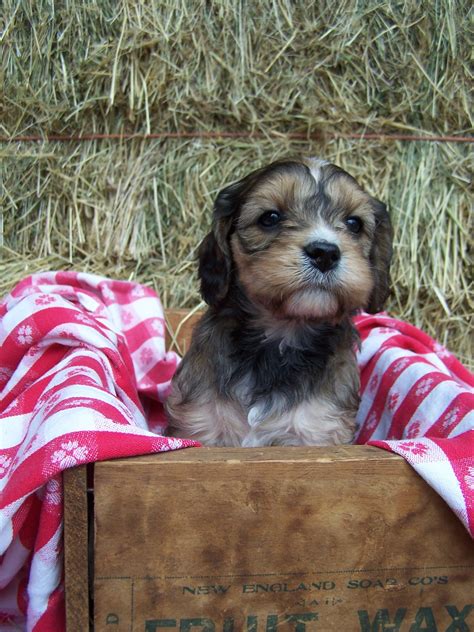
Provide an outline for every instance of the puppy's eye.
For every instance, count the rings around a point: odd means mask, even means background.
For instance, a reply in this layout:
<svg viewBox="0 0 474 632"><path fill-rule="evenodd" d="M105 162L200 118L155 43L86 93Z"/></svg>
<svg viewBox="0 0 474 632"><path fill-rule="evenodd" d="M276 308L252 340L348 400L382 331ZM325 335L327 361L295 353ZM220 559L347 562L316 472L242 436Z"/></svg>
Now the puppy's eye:
<svg viewBox="0 0 474 632"><path fill-rule="evenodd" d="M351 233L357 234L362 230L363 224L362 220L359 218L355 216L349 216L345 221L345 223L348 229Z"/></svg>
<svg viewBox="0 0 474 632"><path fill-rule="evenodd" d="M274 227L280 222L282 218L281 214L277 211L267 211L262 214L258 219L258 224L266 228Z"/></svg>

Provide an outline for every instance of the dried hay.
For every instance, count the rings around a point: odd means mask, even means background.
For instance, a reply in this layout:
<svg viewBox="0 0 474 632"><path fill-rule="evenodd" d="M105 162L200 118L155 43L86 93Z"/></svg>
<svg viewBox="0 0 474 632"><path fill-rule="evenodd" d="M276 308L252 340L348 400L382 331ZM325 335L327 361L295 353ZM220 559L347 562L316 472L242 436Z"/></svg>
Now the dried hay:
<svg viewBox="0 0 474 632"><path fill-rule="evenodd" d="M5 62L5 127L10 134L72 131L110 133L124 130L145 132L205 129L280 131L353 131L363 127L396 130L462 131L469 126L469 59L468 21L469 1L380 2L376 0L293 2L286 0L264 0L253 3L237 0L203 1L171 0L147 2L102 0L98 3L78 0L56 3L49 0L5 0L3 6L7 20L3 35Z"/></svg>
<svg viewBox="0 0 474 632"><path fill-rule="evenodd" d="M200 2L91 2L72 0L59 5L48 0L6 0L3 39L4 82L2 128L4 136L173 131L254 131L264 135L259 139L96 140L82 143L14 142L0 146L3 169L2 256L0 262L0 290L5 292L22 277L37 270L74 268L121 278L134 279L155 286L167 306L194 306L199 302L194 261L196 247L209 225L212 200L221 186L269 160L290 154L323 155L356 175L372 193L389 202L396 229L394 289L389 311L418 325L453 350L466 364L472 363L472 284L469 267L469 145L333 139L330 134L359 131L420 132L427 134L466 134L470 130L467 14L468 2L384 3L366 1L291 3L284 0ZM290 141L286 133L320 134L320 140Z"/></svg>

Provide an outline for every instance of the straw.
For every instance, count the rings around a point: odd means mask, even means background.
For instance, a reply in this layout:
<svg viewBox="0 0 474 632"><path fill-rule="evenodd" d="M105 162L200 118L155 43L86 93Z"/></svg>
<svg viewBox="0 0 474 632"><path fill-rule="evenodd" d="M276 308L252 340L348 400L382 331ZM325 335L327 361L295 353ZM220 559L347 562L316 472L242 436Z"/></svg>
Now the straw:
<svg viewBox="0 0 474 632"><path fill-rule="evenodd" d="M348 170L372 193L389 204L396 231L392 297L388 306L391 313L423 328L472 366L472 277L469 255L473 230L470 209L471 137L468 2L443 0L430 3L330 2L304 3L270 0L254 3L237 0L208 3L180 0L170 3L104 0L99 3L73 0L60 4L44 0L5 0L2 39L3 87L1 137L81 137L83 142L14 141L1 144L0 289L3 294L28 273L48 269L78 269L149 284L157 290L166 306L195 307L199 302L195 255L199 243L209 227L213 199L221 187L273 159L289 155L321 155ZM393 140L397 138L432 138L432 142Z"/></svg>

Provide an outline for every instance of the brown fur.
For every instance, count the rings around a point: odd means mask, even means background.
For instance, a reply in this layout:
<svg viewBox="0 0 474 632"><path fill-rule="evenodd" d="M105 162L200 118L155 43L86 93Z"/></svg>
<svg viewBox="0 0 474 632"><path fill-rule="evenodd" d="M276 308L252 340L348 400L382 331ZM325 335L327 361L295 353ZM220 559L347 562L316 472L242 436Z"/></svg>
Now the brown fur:
<svg viewBox="0 0 474 632"><path fill-rule="evenodd" d="M167 407L174 434L196 438L209 445L313 444L347 442L352 436L357 405L358 373L353 350L355 334L349 318L357 309L380 310L388 294L392 236L390 221L384 205L367 194L350 175L333 165L315 159L274 163L225 188L216 199L212 229L199 249L201 292L211 308L196 329L191 347L175 378ZM321 261L312 249L321 245L336 252L334 262ZM272 211L281 215L277 225L268 227L262 224L262 216ZM355 217L363 223L360 232L352 232L349 217Z"/></svg>

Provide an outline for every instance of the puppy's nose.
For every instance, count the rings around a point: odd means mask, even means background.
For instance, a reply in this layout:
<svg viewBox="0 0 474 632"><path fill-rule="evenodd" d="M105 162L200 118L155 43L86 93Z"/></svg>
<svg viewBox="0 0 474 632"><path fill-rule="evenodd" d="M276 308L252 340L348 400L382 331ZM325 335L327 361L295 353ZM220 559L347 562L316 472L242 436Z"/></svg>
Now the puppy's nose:
<svg viewBox="0 0 474 632"><path fill-rule="evenodd" d="M304 248L305 253L312 261L315 266L322 272L327 272L335 267L340 259L341 255L340 250L338 246L329 242L323 241L313 241Z"/></svg>

